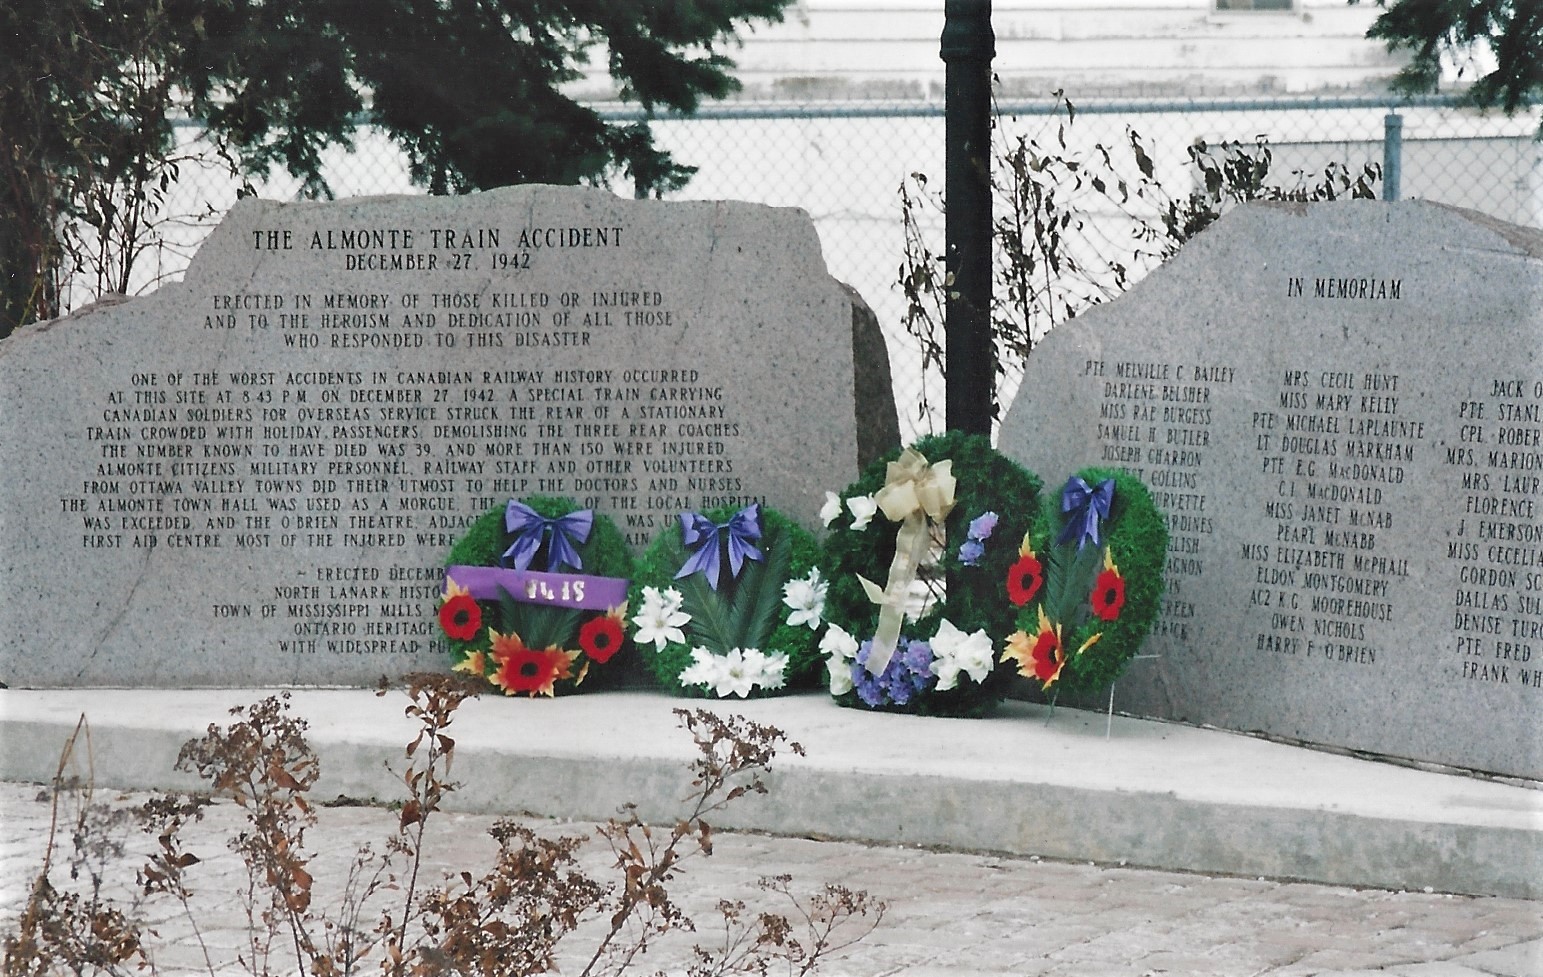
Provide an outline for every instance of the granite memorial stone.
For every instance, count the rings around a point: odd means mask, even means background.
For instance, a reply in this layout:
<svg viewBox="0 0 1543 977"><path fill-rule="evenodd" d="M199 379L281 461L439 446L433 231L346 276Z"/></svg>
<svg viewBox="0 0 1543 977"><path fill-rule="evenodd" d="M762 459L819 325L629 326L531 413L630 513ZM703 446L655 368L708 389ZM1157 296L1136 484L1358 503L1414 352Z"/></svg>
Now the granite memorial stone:
<svg viewBox="0 0 1543 977"><path fill-rule="evenodd" d="M1019 397L1002 424L1000 447L1050 481L1087 463L1120 467L1144 477L1171 528L1165 605L1153 635L1114 692L1121 710L1504 774L1543 778L1543 233L1431 204L1359 201L1317 205L1253 205L1228 215L1125 296L1053 331L1033 353Z"/></svg>
<svg viewBox="0 0 1543 977"><path fill-rule="evenodd" d="M564 495L612 516L638 550L680 512L758 500L814 527L825 488L848 483L866 461L899 441L882 337L870 312L826 272L812 223L801 211L727 202L671 203L626 200L588 188L524 187L459 197L369 198L322 204L242 201L200 250L183 280L146 297L35 325L0 343L0 473L0 681L15 686L202 686L256 684L368 684L382 676L447 666L434 617L444 555L469 521L513 496ZM865 382L854 393L855 348Z"/></svg>

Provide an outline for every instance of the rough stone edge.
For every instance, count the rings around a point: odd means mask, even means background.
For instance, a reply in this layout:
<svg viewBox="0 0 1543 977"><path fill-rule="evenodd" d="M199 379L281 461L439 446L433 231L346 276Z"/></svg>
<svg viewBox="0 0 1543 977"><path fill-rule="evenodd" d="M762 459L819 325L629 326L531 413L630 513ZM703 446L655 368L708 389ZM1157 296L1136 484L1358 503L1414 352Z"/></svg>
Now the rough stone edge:
<svg viewBox="0 0 1543 977"><path fill-rule="evenodd" d="M1243 224L1251 217L1255 220L1291 217L1309 220L1313 211L1328 208L1375 210L1427 211L1436 214L1441 219L1467 225L1509 246L1495 249L1524 260L1543 259L1543 230L1512 224L1476 210L1421 199L1406 199L1397 201L1367 200L1324 201L1311 203L1291 201L1250 201L1228 212L1189 239L1173 256L1158 265L1114 299L1098 304L1046 334L1043 341L1062 328L1072 331L1095 329L1106 317L1119 315L1119 306L1131 300L1182 271L1190 263L1205 260L1204 253L1221 246L1214 242L1228 238L1239 239L1250 236ZM1013 407L1009 404L1003 420Z"/></svg>
<svg viewBox="0 0 1543 977"><path fill-rule="evenodd" d="M900 444L900 433L887 345L876 315L855 287L838 281L851 303L854 404L857 438L857 467L858 473Z"/></svg>

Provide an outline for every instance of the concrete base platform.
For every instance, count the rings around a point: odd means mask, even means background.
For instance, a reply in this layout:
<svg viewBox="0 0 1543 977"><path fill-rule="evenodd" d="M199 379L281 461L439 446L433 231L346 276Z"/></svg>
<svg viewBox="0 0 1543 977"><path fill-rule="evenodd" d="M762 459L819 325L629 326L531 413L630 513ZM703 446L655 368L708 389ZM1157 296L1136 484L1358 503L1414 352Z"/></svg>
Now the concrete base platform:
<svg viewBox="0 0 1543 977"><path fill-rule="evenodd" d="M949 720L875 714L836 707L823 695L708 703L645 692L614 692L535 701L487 697L464 704L449 732L458 742L452 777L462 784L446 806L474 813L515 813L602 821L630 801L646 820L671 821L682 811L694 749L671 710L704 706L779 727L808 751L778 757L767 796L745 798L713 820L714 826L793 835L998 852L1220 874L1533 899L1543 898L1543 791L1325 753L1223 732L1116 717L1107 733L1104 715L1011 702L989 720ZM195 789L197 780L172 769L181 744L270 692L243 690L0 690L0 780L45 782L54 775L61 749L83 714L89 723L91 775L100 787ZM309 739L323 761L316 798L399 799L403 748L415 732L400 692L294 689L291 709L310 723Z"/></svg>

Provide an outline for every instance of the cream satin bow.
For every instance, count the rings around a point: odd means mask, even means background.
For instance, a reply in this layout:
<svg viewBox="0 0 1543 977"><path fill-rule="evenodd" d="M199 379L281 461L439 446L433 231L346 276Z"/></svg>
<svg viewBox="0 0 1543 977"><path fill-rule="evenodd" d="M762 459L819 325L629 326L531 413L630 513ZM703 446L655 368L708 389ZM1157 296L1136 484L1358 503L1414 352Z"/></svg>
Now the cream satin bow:
<svg viewBox="0 0 1543 977"><path fill-rule="evenodd" d="M956 481L951 472L951 459L930 465L924 455L908 447L897 461L889 463L885 486L875 495L875 502L889 520L899 523L895 553L884 589L862 576L858 577L869 599L880 607L877 627L865 666L872 675L881 675L896 649L911 585L930 548L929 520L941 526L954 505Z"/></svg>

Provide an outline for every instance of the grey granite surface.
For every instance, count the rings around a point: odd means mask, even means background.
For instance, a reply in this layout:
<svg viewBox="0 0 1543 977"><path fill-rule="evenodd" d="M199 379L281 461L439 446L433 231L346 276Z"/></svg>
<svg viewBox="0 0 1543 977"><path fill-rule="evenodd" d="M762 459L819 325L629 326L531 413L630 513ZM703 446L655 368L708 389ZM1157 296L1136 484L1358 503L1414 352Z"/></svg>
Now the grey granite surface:
<svg viewBox="0 0 1543 977"><path fill-rule="evenodd" d="M684 511L759 500L814 528L825 489L841 489L858 474L860 456L898 438L883 342L860 300L828 275L810 217L801 211L730 202L633 202L598 190L533 186L463 196L365 198L326 203L241 202L202 247L183 280L148 296L23 329L0 345L0 594L0 680L13 686L232 686L258 684L369 684L380 676L445 665L434 615L441 563L469 520L513 497L557 494L611 516L638 550ZM854 393L854 345L873 379Z"/></svg>
<svg viewBox="0 0 1543 977"><path fill-rule="evenodd" d="M1543 234L1433 204L1358 201L1315 205L1254 205L1231 213L1125 296L1053 331L1032 355L1020 395L1002 424L1000 447L1055 485L1083 465L1105 465L1135 471L1148 483L1171 529L1164 610L1139 659L1114 689L1116 709L1543 780Z"/></svg>

